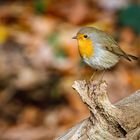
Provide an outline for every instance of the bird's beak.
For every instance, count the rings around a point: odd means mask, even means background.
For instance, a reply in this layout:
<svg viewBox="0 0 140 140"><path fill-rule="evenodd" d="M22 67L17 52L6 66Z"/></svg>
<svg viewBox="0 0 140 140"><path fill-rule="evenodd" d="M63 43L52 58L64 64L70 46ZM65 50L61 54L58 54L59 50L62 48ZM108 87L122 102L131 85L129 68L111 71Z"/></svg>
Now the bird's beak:
<svg viewBox="0 0 140 140"><path fill-rule="evenodd" d="M73 36L72 39L77 39L77 36Z"/></svg>

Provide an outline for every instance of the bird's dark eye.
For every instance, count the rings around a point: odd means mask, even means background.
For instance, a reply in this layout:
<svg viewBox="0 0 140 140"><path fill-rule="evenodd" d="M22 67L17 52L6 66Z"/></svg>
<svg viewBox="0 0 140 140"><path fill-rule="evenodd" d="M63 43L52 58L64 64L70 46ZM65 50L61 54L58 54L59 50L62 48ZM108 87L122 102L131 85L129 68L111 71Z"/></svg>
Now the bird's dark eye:
<svg viewBox="0 0 140 140"><path fill-rule="evenodd" d="M84 38L87 38L89 36L85 35L84 34Z"/></svg>

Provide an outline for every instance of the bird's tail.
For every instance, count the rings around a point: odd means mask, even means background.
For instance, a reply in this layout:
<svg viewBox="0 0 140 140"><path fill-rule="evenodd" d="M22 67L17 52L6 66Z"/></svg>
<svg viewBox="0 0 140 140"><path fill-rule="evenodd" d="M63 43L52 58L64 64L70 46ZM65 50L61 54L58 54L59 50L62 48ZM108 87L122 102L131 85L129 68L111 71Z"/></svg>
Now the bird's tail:
<svg viewBox="0 0 140 140"><path fill-rule="evenodd" d="M133 59L134 60L138 60L139 58L130 54L127 54L131 61Z"/></svg>

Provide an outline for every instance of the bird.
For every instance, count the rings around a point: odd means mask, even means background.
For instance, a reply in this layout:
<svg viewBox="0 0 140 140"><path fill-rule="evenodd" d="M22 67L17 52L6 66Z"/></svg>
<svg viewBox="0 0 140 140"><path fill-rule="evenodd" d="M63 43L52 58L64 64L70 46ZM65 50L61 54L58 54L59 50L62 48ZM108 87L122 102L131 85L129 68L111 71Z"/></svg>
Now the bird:
<svg viewBox="0 0 140 140"><path fill-rule="evenodd" d="M93 68L97 71L99 70L104 72L107 69L109 69L116 65L120 60L121 59L123 58L129 61L136 60L139 58L123 51L113 37L109 34L101 30L94 27L82 27L73 38L74 39L76 39L78 43L78 47L79 53L84 62L88 65ZM93 73L92 77L94 75Z"/></svg>

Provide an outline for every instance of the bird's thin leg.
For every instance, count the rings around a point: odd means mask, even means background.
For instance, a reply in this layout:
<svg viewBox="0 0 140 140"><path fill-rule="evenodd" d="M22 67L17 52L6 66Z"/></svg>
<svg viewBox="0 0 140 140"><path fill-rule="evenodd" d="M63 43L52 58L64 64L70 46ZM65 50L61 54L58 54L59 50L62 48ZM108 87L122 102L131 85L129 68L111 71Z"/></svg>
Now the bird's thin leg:
<svg viewBox="0 0 140 140"><path fill-rule="evenodd" d="M104 69L102 73L99 81L102 81L103 78L106 70Z"/></svg>
<svg viewBox="0 0 140 140"><path fill-rule="evenodd" d="M97 68L90 78L90 80L91 82L94 78L97 72Z"/></svg>

